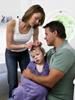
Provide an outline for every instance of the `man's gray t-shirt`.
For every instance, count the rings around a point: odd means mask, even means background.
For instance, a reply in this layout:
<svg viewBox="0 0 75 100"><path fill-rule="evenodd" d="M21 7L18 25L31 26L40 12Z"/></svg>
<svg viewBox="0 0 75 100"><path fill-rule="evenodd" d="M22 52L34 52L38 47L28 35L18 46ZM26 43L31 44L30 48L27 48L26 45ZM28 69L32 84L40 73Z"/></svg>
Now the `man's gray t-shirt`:
<svg viewBox="0 0 75 100"><path fill-rule="evenodd" d="M47 62L49 65L50 69L52 68L62 71L66 73L54 86L55 87L50 88L49 96L49 100L73 100L73 90L74 86L73 84L73 80L75 77L75 51L68 43L66 39L55 51L54 48L49 50L47 53Z"/></svg>

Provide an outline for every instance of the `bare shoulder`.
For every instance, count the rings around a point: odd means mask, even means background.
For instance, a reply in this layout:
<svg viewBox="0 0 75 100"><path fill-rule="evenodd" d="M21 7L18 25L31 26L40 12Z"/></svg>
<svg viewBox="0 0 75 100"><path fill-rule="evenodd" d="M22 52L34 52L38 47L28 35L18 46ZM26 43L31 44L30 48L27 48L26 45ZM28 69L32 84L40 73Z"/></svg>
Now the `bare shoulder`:
<svg viewBox="0 0 75 100"><path fill-rule="evenodd" d="M8 21L7 26L8 29L12 29L14 32L16 20L14 19L12 20Z"/></svg>
<svg viewBox="0 0 75 100"><path fill-rule="evenodd" d="M15 26L16 20L14 19L9 21L8 20L7 26Z"/></svg>

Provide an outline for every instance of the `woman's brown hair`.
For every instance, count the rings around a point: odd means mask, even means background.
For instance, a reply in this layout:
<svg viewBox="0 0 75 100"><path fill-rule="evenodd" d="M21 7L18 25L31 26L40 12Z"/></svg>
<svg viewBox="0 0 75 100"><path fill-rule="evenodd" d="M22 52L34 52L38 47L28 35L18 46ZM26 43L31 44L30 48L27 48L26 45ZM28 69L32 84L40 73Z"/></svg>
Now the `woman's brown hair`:
<svg viewBox="0 0 75 100"><path fill-rule="evenodd" d="M40 12L42 15L42 19L41 19L39 24L33 27L35 28L42 25L44 23L45 17L45 13L43 9L40 5L34 5L32 6L27 10L22 18L23 23L24 22L30 19L33 14L36 13Z"/></svg>

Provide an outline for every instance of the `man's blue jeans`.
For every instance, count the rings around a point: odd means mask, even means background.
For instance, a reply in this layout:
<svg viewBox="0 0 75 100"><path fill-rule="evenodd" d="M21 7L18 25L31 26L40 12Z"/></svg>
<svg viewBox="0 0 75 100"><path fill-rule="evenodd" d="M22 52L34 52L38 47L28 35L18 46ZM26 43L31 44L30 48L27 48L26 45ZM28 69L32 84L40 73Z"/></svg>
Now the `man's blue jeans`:
<svg viewBox="0 0 75 100"><path fill-rule="evenodd" d="M18 61L20 66L21 72L22 73L25 68L26 68L30 61L30 57L28 49L22 52L12 52L10 49L9 51L6 47L5 55L6 63L8 73L8 77L9 89L9 97L13 96L12 95L12 90L18 86L18 77L17 73L18 63Z"/></svg>

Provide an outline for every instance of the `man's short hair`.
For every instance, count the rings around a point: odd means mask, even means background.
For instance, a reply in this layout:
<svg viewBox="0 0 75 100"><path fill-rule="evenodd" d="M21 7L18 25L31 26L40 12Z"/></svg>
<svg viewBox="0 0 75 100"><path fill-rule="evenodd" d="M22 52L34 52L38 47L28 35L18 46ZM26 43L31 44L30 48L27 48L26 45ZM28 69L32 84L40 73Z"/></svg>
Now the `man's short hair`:
<svg viewBox="0 0 75 100"><path fill-rule="evenodd" d="M54 32L55 29L58 33L58 36L61 38L66 38L66 34L64 24L63 26L62 22L58 21L52 21L50 22L43 27L44 28L49 27L51 32Z"/></svg>

